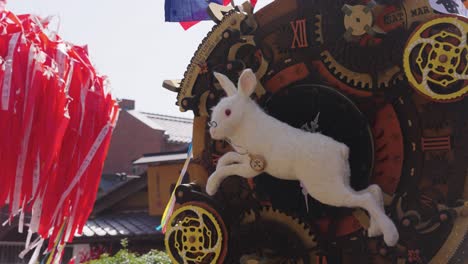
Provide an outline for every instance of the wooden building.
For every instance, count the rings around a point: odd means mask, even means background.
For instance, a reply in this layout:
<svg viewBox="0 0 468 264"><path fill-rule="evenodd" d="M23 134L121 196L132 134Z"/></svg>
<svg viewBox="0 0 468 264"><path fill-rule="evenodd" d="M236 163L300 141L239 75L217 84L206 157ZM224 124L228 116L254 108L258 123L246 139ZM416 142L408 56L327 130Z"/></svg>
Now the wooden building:
<svg viewBox="0 0 468 264"><path fill-rule="evenodd" d="M118 173L135 174L139 172L131 170L133 167L132 162L147 153L157 153L175 151L179 151L186 148L190 142L192 137L192 129L193 123L192 119L149 113L135 110L135 102L132 100L122 99L119 103L120 108L119 118L116 126L114 130L103 170L103 174L114 174Z"/></svg>

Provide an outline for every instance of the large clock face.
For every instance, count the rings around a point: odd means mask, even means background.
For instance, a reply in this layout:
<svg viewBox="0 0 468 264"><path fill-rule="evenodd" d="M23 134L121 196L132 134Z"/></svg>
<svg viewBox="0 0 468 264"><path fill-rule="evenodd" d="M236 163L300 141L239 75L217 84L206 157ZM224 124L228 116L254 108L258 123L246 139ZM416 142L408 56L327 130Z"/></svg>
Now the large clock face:
<svg viewBox="0 0 468 264"><path fill-rule="evenodd" d="M255 13L244 7L245 12L231 10L213 29L201 44L188 67L181 85L177 103L182 111L193 110L196 116L210 117L210 110L225 94L213 77L212 71L223 72L235 83L242 69L253 68L259 82L253 97L266 112L278 119L312 133L321 132L347 144L351 150L352 186L358 190L372 183L378 184L384 192L386 209L398 227L401 239L395 249L385 249L378 240L361 237L367 245L367 251L342 250L342 262L358 263L364 254L375 263L389 263L396 259L410 263L448 263L467 256L461 248L468 247L465 237L468 229L467 207L468 191L468 100L464 97L468 91L468 50L467 46L468 20L462 16L442 13L443 6L437 6L431 1L378 1L384 4L356 0L310 1L277 0ZM252 182L258 197L281 209L302 217L319 228L318 233L327 235L327 239L345 248L361 243L349 239L364 229L366 217L357 211L333 208L321 205L308 196L309 206L315 209L308 212L298 183L278 180L268 175L260 175ZM204 127L198 126L194 140L206 142L202 163L208 172L212 172L217 158L231 148L223 142L212 140ZM334 230L322 225L323 221L333 222L341 228ZM449 7L446 13L456 10Z"/></svg>

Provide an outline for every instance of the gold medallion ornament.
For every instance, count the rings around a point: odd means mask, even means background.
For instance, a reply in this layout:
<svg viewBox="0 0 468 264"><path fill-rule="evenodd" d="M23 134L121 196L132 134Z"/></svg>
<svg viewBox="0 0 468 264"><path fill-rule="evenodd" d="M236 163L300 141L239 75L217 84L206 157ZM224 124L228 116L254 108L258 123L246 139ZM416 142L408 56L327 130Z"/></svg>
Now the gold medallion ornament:
<svg viewBox="0 0 468 264"><path fill-rule="evenodd" d="M226 228L220 217L215 210L205 204L197 202L184 203L178 210L173 213L169 222L165 236L165 245L169 256L174 263L182 263L186 264L193 263L204 263L208 264L223 263L226 254L227 244L227 233Z"/></svg>
<svg viewBox="0 0 468 264"><path fill-rule="evenodd" d="M460 100L468 91L468 48L467 44L468 22L466 18L454 16L444 16L428 21L417 28L407 42L404 52L404 70L410 84L420 93L434 101L446 102Z"/></svg>

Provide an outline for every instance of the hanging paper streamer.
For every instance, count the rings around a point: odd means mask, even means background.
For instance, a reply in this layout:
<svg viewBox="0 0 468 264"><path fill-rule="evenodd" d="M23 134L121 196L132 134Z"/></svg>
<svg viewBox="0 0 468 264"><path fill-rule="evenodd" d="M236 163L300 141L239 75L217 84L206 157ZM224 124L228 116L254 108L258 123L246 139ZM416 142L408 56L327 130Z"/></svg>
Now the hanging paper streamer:
<svg viewBox="0 0 468 264"><path fill-rule="evenodd" d="M191 142L188 148L187 157L180 174L178 178L178 180L171 194L168 204L167 204L161 219L161 225L157 227L157 230L162 230L163 233L167 232L166 231L166 226L171 215L172 215L175 204L175 191L177 188L183 181L185 177L192 154L192 144Z"/></svg>
<svg viewBox="0 0 468 264"><path fill-rule="evenodd" d="M71 242L75 234L81 232L93 208L104 163L113 129L117 121L119 109L106 84L106 78L97 73L89 59L86 47L76 46L61 39L57 34L48 31L49 20L28 14L17 16L7 10L0 11L0 167L3 171L0 175L0 207L8 206L9 218L6 224L12 221L13 217L19 214L19 233L25 231L24 214L31 215L25 250L20 256L24 256L29 250L34 250L32 264L39 256L39 250L45 240L49 241L47 251L52 252L50 261L59 262L63 254L62 250L66 242ZM32 235L37 233L40 237L31 243Z"/></svg>

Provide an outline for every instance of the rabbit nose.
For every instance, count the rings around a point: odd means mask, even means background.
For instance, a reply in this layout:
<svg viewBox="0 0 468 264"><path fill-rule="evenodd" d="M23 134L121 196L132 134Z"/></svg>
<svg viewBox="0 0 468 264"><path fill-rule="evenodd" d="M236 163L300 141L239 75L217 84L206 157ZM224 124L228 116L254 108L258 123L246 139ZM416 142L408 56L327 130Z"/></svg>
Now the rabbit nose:
<svg viewBox="0 0 468 264"><path fill-rule="evenodd" d="M212 128L217 127L217 123L214 121L210 121L209 123L208 121L208 126Z"/></svg>

